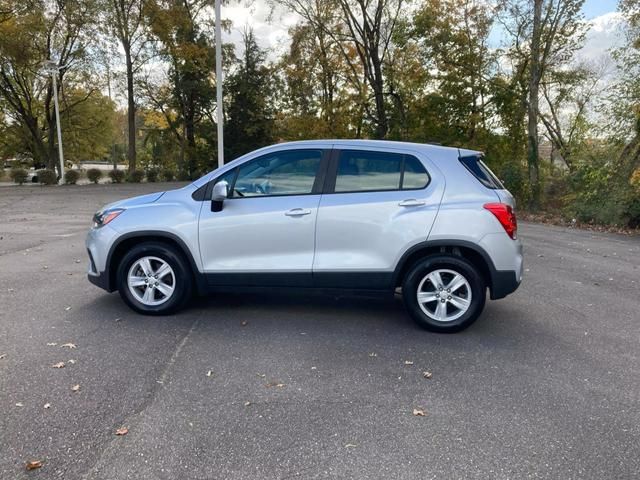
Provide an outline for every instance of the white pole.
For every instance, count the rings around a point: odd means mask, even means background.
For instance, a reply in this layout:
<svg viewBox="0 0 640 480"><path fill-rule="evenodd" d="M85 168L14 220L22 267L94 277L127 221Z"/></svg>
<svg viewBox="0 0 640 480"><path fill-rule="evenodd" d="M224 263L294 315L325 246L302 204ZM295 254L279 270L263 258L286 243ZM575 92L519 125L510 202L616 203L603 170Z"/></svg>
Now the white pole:
<svg viewBox="0 0 640 480"><path fill-rule="evenodd" d="M223 125L223 97L222 84L223 80L222 63L221 18L221 0L215 0L215 21L216 51L216 90L217 112L217 136L218 158L218 166L224 165L224 148Z"/></svg>
<svg viewBox="0 0 640 480"><path fill-rule="evenodd" d="M62 140L60 120L59 109L58 97L57 90L57 77L58 71L52 71L54 102L56 121L58 141L59 158L60 168L60 177L59 184L64 184L64 162Z"/></svg>

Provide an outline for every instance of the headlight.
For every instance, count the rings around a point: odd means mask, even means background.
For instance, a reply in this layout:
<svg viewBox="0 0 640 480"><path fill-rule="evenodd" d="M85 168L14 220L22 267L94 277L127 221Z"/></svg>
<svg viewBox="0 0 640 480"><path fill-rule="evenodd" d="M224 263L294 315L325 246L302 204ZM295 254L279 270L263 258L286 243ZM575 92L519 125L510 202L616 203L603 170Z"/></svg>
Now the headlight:
<svg viewBox="0 0 640 480"><path fill-rule="evenodd" d="M94 228L98 228L108 224L112 221L124 211L121 207L116 209L110 209L103 211L98 212L94 215L93 220L93 224Z"/></svg>

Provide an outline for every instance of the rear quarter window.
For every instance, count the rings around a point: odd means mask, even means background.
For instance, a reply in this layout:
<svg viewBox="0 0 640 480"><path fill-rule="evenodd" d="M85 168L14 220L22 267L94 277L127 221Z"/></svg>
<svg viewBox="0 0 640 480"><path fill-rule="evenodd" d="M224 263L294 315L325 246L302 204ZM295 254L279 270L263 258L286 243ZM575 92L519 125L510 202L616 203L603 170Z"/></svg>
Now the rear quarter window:
<svg viewBox="0 0 640 480"><path fill-rule="evenodd" d="M470 156L459 157L460 161L475 178L486 187L490 189L503 189L505 188L501 182L483 161L482 156L478 155L474 155Z"/></svg>

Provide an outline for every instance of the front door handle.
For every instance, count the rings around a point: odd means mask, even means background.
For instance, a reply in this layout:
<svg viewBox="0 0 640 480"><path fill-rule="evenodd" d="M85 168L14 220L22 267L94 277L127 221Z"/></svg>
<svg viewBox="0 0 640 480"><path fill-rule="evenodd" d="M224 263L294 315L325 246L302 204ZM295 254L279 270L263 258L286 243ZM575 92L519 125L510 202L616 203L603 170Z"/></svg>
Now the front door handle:
<svg viewBox="0 0 640 480"><path fill-rule="evenodd" d="M408 200L401 201L398 206L407 207L411 207L424 206L426 202L413 199L406 199Z"/></svg>
<svg viewBox="0 0 640 480"><path fill-rule="evenodd" d="M286 212L285 215L294 217L298 216L302 216L311 214L311 210L307 209L299 208L295 208Z"/></svg>

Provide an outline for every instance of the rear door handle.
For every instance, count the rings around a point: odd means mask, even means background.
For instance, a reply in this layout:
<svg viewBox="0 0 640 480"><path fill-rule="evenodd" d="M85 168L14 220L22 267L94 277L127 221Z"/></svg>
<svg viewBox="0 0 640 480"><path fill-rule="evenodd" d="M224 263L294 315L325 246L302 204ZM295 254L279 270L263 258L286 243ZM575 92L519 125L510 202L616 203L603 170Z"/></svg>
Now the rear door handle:
<svg viewBox="0 0 640 480"><path fill-rule="evenodd" d="M401 201L398 206L407 207L411 207L424 206L426 202L413 199L406 199L408 200Z"/></svg>
<svg viewBox="0 0 640 480"><path fill-rule="evenodd" d="M294 216L292 217L307 215L311 214L311 210L307 209L299 208L295 208L290 210L285 213L286 216Z"/></svg>

